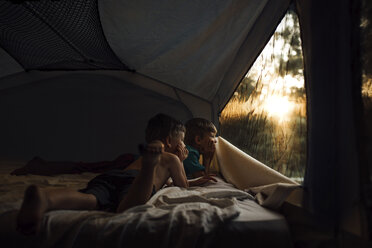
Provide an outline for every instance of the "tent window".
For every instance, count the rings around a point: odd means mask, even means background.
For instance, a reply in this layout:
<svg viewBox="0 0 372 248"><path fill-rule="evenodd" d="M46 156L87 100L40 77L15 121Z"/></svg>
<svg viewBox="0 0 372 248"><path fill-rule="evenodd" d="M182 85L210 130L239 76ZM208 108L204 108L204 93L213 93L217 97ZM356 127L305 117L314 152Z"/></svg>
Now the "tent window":
<svg viewBox="0 0 372 248"><path fill-rule="evenodd" d="M306 98L303 73L303 62L300 35L300 30L297 15L293 10L289 10L286 14L268 43L245 76L221 114L220 119L220 135L251 156L287 176L302 182L305 170L306 160Z"/></svg>

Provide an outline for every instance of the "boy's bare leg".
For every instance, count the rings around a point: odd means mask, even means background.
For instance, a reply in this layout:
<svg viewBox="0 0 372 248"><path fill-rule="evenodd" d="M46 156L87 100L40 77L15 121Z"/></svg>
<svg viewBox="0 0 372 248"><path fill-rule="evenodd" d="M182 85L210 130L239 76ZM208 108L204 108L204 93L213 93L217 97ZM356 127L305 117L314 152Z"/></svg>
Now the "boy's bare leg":
<svg viewBox="0 0 372 248"><path fill-rule="evenodd" d="M90 194L86 194L70 189L42 189L34 185L31 185L26 189L23 202L17 218L17 230L26 235L38 234L44 213L50 210L61 209L96 209L97 203L96 197Z"/></svg>
<svg viewBox="0 0 372 248"><path fill-rule="evenodd" d="M160 164L161 155L164 150L164 144L160 141L153 141L147 145L144 149L140 151L142 156L142 165L141 169L139 173L134 180L127 194L121 201L117 209L117 212L122 212L127 209L139 205L144 204L147 202L151 195L153 188L155 169L156 165Z"/></svg>

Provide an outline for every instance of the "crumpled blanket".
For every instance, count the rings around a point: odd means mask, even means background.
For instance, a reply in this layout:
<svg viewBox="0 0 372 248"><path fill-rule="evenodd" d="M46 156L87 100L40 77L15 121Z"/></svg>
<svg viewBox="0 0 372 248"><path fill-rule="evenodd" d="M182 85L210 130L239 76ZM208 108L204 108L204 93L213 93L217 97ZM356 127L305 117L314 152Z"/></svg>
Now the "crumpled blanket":
<svg viewBox="0 0 372 248"><path fill-rule="evenodd" d="M32 239L36 247L141 247L145 246L156 247L207 247L213 238L215 228L231 220L239 215L239 209L236 204L239 199L253 198L249 194L241 190L229 189L210 189L199 187L186 189L177 187L168 187L159 191L151 198L147 204L138 206L119 214L97 211L84 211L62 210L48 212L44 218L39 240Z"/></svg>

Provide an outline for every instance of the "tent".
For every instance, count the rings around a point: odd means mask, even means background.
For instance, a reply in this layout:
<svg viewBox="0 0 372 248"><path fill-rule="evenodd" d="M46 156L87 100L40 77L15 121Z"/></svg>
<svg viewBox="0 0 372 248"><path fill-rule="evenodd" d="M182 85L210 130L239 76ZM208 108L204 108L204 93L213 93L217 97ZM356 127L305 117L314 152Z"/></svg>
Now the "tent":
<svg viewBox="0 0 372 248"><path fill-rule="evenodd" d="M136 152L137 144L144 140L144 130L147 120L156 113L163 112L184 120L194 117L203 117L212 120L218 127L218 117L233 92L271 36L290 4L295 4L299 16L302 34L308 107L308 157L304 188L306 193L305 204L311 213L340 230L347 217L357 222L358 230L349 232L367 236L368 228L361 224L367 218L364 187L369 182L361 177L368 167L363 161L361 142L362 132L360 114L361 105L360 92L360 69L358 62L358 1L343 0L339 1L242 0L204 1L112 1L79 0L75 1L44 1L0 1L0 157L29 159L36 154L50 160L73 160L94 161L112 159L123 152Z"/></svg>

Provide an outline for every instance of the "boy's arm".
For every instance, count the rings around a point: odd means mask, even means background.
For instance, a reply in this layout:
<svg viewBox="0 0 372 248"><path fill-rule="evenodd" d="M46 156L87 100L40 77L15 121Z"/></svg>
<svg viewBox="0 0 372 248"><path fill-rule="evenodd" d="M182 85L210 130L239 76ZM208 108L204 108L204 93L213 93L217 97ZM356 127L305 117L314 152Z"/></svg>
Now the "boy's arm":
<svg viewBox="0 0 372 248"><path fill-rule="evenodd" d="M211 140L208 145L208 149L202 154L203 156L203 163L202 161L204 168L205 166L205 174L208 175L209 175L209 171L211 162L213 158L216 148L215 142L212 140Z"/></svg>
<svg viewBox="0 0 372 248"><path fill-rule="evenodd" d="M183 164L180 160L179 157L172 154L167 159L167 163L170 169L170 175L172 179L174 187L175 186L177 186L186 188L190 186L198 186L210 181L217 181L216 179L208 175L204 175L201 177L195 180L187 180L187 179Z"/></svg>
<svg viewBox="0 0 372 248"><path fill-rule="evenodd" d="M213 156L214 153L206 155L204 153L203 158L203 165L205 168L205 174L208 175L209 175L210 164L212 160Z"/></svg>
<svg viewBox="0 0 372 248"><path fill-rule="evenodd" d="M217 180L211 176L209 175L205 175L195 180L189 180L188 183L190 187L195 186L199 186L204 184L210 181L218 182L217 181Z"/></svg>
<svg viewBox="0 0 372 248"><path fill-rule="evenodd" d="M192 177L195 178L201 177L205 175L205 172L201 170L199 171L195 171L197 172L192 173Z"/></svg>
<svg viewBox="0 0 372 248"><path fill-rule="evenodd" d="M183 166L183 165L178 157L174 155L175 156L169 156L167 160L168 165L170 173L173 183L174 186L177 186L186 188L189 186Z"/></svg>

